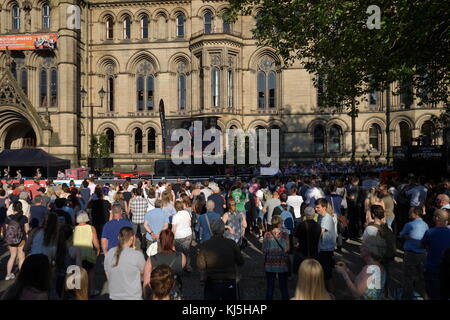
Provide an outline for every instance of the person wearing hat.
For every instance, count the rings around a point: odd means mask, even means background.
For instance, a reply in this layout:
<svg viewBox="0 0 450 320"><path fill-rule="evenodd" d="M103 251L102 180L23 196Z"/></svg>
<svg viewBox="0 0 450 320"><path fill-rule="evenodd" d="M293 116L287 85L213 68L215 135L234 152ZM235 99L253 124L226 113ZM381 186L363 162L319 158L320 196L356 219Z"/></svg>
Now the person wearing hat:
<svg viewBox="0 0 450 320"><path fill-rule="evenodd" d="M319 254L318 250L321 231L320 225L314 220L316 215L314 209L310 207L306 207L304 211L305 220L298 224L294 232L294 236L298 241L298 247L294 253L293 272L296 273L302 261L308 258L317 259Z"/></svg>
<svg viewBox="0 0 450 320"><path fill-rule="evenodd" d="M243 257L237 244L232 240L224 237L225 225L221 218L211 222L211 229L213 236L199 246L199 253L197 257L197 267L205 274L204 300L237 300L237 266L241 266L245 263Z"/></svg>

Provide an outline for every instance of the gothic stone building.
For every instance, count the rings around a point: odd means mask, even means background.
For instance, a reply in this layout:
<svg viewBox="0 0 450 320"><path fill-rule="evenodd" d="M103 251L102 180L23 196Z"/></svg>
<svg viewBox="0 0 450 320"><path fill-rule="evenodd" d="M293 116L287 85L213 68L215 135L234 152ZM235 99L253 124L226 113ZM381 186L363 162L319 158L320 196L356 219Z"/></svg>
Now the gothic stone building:
<svg viewBox="0 0 450 320"><path fill-rule="evenodd" d="M163 98L168 119L189 119L216 116L217 127L223 131L229 128L281 128L281 157L294 160L331 159L349 159L351 152L351 118L345 113L318 112L318 91L313 85L314 76L306 72L298 62L286 67L272 48L258 47L252 35L258 10L230 25L223 22L223 14L227 8L227 2L212 0L150 0L146 1L94 0L88 2L73 0L0 0L0 38L10 36L57 35L57 45L44 50L38 43L34 49L18 50L1 48L0 56L0 150L27 147L38 147L60 157L72 160L72 166L85 164L89 149L89 138L92 132L96 135L106 132L116 167L128 168L136 164L142 168L151 168L155 159L162 158L162 134L157 105ZM356 124L356 158L365 157L371 149L370 157L385 159L387 148L386 138L390 136L392 146L405 145L422 134L432 139L433 126L429 119L440 112L440 106L420 105L407 94L397 95L375 91L362 102ZM386 105L389 98L391 107L390 134L386 134Z"/></svg>

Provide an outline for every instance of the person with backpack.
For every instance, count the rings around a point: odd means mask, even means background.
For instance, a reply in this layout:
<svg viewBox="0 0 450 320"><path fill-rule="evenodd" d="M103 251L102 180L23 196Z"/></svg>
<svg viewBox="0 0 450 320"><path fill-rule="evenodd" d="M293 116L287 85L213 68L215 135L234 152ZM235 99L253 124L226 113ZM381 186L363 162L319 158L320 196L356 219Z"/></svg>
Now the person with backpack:
<svg viewBox="0 0 450 320"><path fill-rule="evenodd" d="M28 219L23 213L22 208L22 203L18 201L13 203L12 207L13 209L13 213L7 217L5 221L4 240L8 247L10 253L10 257L7 263L7 274L5 280L11 280L15 279L15 275L12 271L17 257L19 262L18 266L19 271L25 259L25 254L23 250L26 240L26 236L29 230Z"/></svg>
<svg viewBox="0 0 450 320"><path fill-rule="evenodd" d="M280 196L280 202L282 203L273 210L273 215L280 215L283 221L281 229L289 236L289 243L292 251L293 245L293 236L295 225L294 221L295 213L294 208L286 203L288 198L287 193L282 193Z"/></svg>

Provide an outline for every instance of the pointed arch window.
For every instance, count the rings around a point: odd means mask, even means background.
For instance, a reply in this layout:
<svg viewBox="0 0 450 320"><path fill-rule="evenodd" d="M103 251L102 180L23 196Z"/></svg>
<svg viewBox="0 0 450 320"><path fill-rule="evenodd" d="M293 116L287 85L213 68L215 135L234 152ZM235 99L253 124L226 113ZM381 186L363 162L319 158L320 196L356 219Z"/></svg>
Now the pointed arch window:
<svg viewBox="0 0 450 320"><path fill-rule="evenodd" d="M113 130L109 128L107 129L106 129L105 133L107 137L108 145L110 153L114 153L115 151L115 135Z"/></svg>
<svg viewBox="0 0 450 320"><path fill-rule="evenodd" d="M40 91L39 95L40 99L39 99L41 108L42 107L48 107L47 100L48 102L47 96L48 93L47 70L43 69L40 72L40 78L39 76L40 82Z"/></svg>
<svg viewBox="0 0 450 320"><path fill-rule="evenodd" d="M404 121L401 121L399 124L400 138L400 144L401 146L410 145L411 141L411 132L410 127L408 123Z"/></svg>
<svg viewBox="0 0 450 320"><path fill-rule="evenodd" d="M50 107L56 107L58 104L58 74L56 69L52 69L51 71L50 84Z"/></svg>
<svg viewBox="0 0 450 320"><path fill-rule="evenodd" d="M337 125L333 125L330 129L329 134L329 142L328 151L332 153L337 153L341 152L342 146L342 131L341 127Z"/></svg>
<svg viewBox="0 0 450 320"><path fill-rule="evenodd" d="M266 76L264 72L260 72L259 71L257 80L258 92L258 108L260 109L264 109L266 105L265 103L266 99L265 89L266 81Z"/></svg>
<svg viewBox="0 0 450 320"><path fill-rule="evenodd" d="M276 106L276 75L274 71L273 71L269 73L268 82L268 90L269 104L269 108L275 108Z"/></svg>
<svg viewBox="0 0 450 320"><path fill-rule="evenodd" d="M380 152L382 148L381 147L381 129L379 125L375 123L373 124L372 124L369 130L369 143L375 151Z"/></svg>
<svg viewBox="0 0 450 320"><path fill-rule="evenodd" d="M321 125L319 125L314 128L313 136L314 140L314 152L319 153L324 153L325 151L325 130L323 126Z"/></svg>
<svg viewBox="0 0 450 320"><path fill-rule="evenodd" d="M149 19L147 15L143 15L140 21L141 25L141 38L144 39L148 39L149 37Z"/></svg>
<svg viewBox="0 0 450 320"><path fill-rule="evenodd" d="M211 79L212 91L211 89L212 95L212 103L213 107L219 107L220 105L220 69L217 67L212 68Z"/></svg>
<svg viewBox="0 0 450 320"><path fill-rule="evenodd" d="M21 70L20 83L21 88L25 94L26 96L28 93L28 83L27 70L24 68Z"/></svg>
<svg viewBox="0 0 450 320"><path fill-rule="evenodd" d="M106 20L106 39L108 40L112 40L114 36L114 25L113 18L110 16L108 16Z"/></svg>
<svg viewBox="0 0 450 320"><path fill-rule="evenodd" d="M113 75L109 75L107 79L107 108L108 112L114 112L115 110L115 80Z"/></svg>
<svg viewBox="0 0 450 320"><path fill-rule="evenodd" d="M234 101L233 97L234 91L234 78L233 71L230 67L227 71L227 104L228 108L233 108Z"/></svg>
<svg viewBox="0 0 450 320"><path fill-rule="evenodd" d="M123 23L123 39L131 39L131 20L128 16L124 18Z"/></svg>
<svg viewBox="0 0 450 320"><path fill-rule="evenodd" d="M229 11L227 10L225 10L222 17L223 21L223 33L231 33L231 26L229 22L227 20L229 17Z"/></svg>
<svg viewBox="0 0 450 320"><path fill-rule="evenodd" d="M150 128L148 131L147 136L147 152L150 153L156 153L156 132L154 128Z"/></svg>
<svg viewBox="0 0 450 320"><path fill-rule="evenodd" d="M50 7L47 3L42 6L42 28L45 29L49 29L50 27Z"/></svg>
<svg viewBox="0 0 450 320"><path fill-rule="evenodd" d="M181 110L185 110L186 106L186 75L184 74L179 74L178 77L178 101L179 109Z"/></svg>
<svg viewBox="0 0 450 320"><path fill-rule="evenodd" d="M436 128L432 121L428 120L423 123L423 124L421 128L422 141L423 145L434 145L436 142Z"/></svg>
<svg viewBox="0 0 450 320"><path fill-rule="evenodd" d="M213 17L211 12L207 11L204 15L204 32L205 34L209 34L212 33L212 29Z"/></svg>
<svg viewBox="0 0 450 320"><path fill-rule="evenodd" d="M136 82L137 107L137 111L152 111L154 108L154 99L155 87L153 71L153 67L150 62L144 61L138 66Z"/></svg>
<svg viewBox="0 0 450 320"><path fill-rule="evenodd" d="M134 153L141 153L143 152L142 143L143 137L142 130L138 128L136 128L134 134Z"/></svg>
<svg viewBox="0 0 450 320"><path fill-rule="evenodd" d="M12 29L15 30L19 30L20 28L20 14L21 14L19 5L18 4L14 4L12 7Z"/></svg>
<svg viewBox="0 0 450 320"><path fill-rule="evenodd" d="M180 12L176 18L176 23L177 37L182 38L185 36L185 18L184 14L181 13Z"/></svg>

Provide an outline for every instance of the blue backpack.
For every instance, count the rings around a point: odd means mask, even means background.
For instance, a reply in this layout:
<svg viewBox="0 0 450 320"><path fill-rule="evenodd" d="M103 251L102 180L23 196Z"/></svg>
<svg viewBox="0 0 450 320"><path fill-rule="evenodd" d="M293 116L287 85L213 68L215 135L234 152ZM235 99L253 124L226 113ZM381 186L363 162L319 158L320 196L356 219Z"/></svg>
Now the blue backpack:
<svg viewBox="0 0 450 320"><path fill-rule="evenodd" d="M281 204L279 207L281 211L281 213L280 215L283 221L282 231L287 233L288 234L292 234L294 230L294 219L290 210L291 207L288 204L285 209Z"/></svg>

